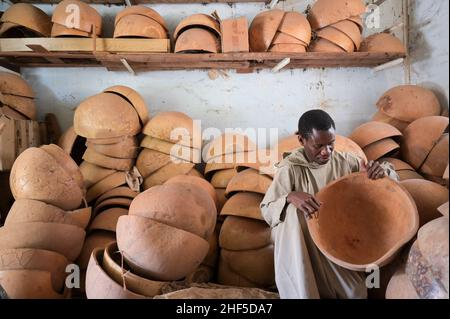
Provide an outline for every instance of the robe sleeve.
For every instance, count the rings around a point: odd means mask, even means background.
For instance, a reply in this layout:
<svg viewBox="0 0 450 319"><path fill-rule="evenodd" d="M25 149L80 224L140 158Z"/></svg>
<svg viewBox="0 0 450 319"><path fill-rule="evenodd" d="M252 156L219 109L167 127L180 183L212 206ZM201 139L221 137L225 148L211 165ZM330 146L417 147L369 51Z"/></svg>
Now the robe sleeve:
<svg viewBox="0 0 450 319"><path fill-rule="evenodd" d="M386 161L385 162L381 162L380 165L385 171L386 172L386 176L392 179L393 180L398 182L400 179L398 175L395 170L394 166L390 163Z"/></svg>
<svg viewBox="0 0 450 319"><path fill-rule="evenodd" d="M362 164L361 166L362 161L363 160L358 157L354 156L351 154L346 154L347 160L349 164L350 168L352 172L358 172L362 171ZM380 166L385 170L386 174L386 176L390 178L395 181L399 181L399 177L394 168L393 165L388 162L384 161L385 162L380 162Z"/></svg>
<svg viewBox="0 0 450 319"><path fill-rule="evenodd" d="M272 228L276 226L284 220L285 211L289 205L287 202L287 196L294 190L295 180L293 171L290 166L284 166L278 169L271 185L266 193L264 198L260 205L263 218Z"/></svg>

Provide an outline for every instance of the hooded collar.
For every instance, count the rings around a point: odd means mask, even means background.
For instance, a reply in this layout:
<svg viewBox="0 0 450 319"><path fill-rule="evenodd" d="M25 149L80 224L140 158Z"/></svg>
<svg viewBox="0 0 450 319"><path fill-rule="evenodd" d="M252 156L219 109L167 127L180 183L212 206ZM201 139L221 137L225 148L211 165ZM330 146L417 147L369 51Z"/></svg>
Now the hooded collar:
<svg viewBox="0 0 450 319"><path fill-rule="evenodd" d="M306 167L312 169L316 169L324 167L330 163L332 158L325 164L321 165L315 162L309 162L306 155L303 147L301 147L291 152L289 152L283 153L283 160L281 161L278 164L274 165L279 168L287 165L300 166ZM335 152L333 152L332 156L333 158L333 156Z"/></svg>

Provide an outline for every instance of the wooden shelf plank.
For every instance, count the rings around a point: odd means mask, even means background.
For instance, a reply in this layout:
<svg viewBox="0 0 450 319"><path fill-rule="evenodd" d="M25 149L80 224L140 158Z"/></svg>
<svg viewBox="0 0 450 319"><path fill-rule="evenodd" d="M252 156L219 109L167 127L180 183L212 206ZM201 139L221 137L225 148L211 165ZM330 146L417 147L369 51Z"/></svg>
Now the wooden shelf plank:
<svg viewBox="0 0 450 319"><path fill-rule="evenodd" d="M158 52L165 53L170 52L170 39L128 39L98 38L94 39L86 38L26 38L6 39L0 39L0 52L30 52L34 51L28 46L33 45L37 45L42 47L51 52L65 52L69 51L74 52L92 52L94 49L94 44L95 42L96 51L119 52L125 52L129 53L134 52Z"/></svg>
<svg viewBox="0 0 450 319"><path fill-rule="evenodd" d="M169 70L174 69L178 70L189 69L234 69L238 70L253 69L263 69L272 68L285 58L290 58L291 62L286 67L287 69L300 68L371 67L375 67L404 57L404 54L394 53L294 53L289 54L279 53L242 53L210 54L186 54L164 53L148 53L144 54L128 53L90 52L77 53L63 52L0 52L0 57L10 64L20 67L105 67L109 70L125 70L121 60L125 59L132 69L137 71L148 70Z"/></svg>
<svg viewBox="0 0 450 319"><path fill-rule="evenodd" d="M112 39L98 38L94 39L84 38L22 38L18 39L0 39L0 62L6 65L19 67L105 67L109 70L123 70L127 64L133 70L205 69L225 69L250 70L272 68L288 57L291 61L285 68L366 67L375 67L404 58L404 54L394 53L365 53L361 52L351 53L279 53L261 52L239 53L199 54L180 54L170 53L170 40L144 39Z"/></svg>

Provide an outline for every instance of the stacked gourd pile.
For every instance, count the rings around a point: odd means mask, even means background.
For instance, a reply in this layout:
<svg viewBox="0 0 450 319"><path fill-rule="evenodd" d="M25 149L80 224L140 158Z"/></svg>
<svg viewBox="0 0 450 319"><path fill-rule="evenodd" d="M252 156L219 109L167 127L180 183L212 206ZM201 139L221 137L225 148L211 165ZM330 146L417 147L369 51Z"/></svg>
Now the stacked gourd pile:
<svg viewBox="0 0 450 319"><path fill-rule="evenodd" d="M227 285L249 287L270 288L274 286L273 246L270 239L270 228L264 221L260 209L260 204L272 181L270 177L252 168L248 168L240 172L230 180L225 191L225 195L228 199L222 209L220 214L225 217L220 231L219 242L220 249L218 283Z"/></svg>
<svg viewBox="0 0 450 319"><path fill-rule="evenodd" d="M364 124L354 130L350 137L363 149L369 160L385 160L394 165L401 180L418 179L425 178L445 186L442 176L448 164L448 150L449 145L448 134L448 118L440 115L441 107L437 98L432 91L415 85L404 85L395 87L387 91L377 102L378 111L373 118L373 121Z"/></svg>
<svg viewBox="0 0 450 319"><path fill-rule="evenodd" d="M17 3L10 6L3 14L0 19L0 37L10 37L14 38L31 37L49 37L51 32L52 25L50 17L42 10L28 3Z"/></svg>
<svg viewBox="0 0 450 319"><path fill-rule="evenodd" d="M193 273L202 262L208 254L209 248L208 240L213 234L216 222L217 210L209 188L208 192L204 186L200 186L199 180L188 182L181 180L176 180L162 185L154 186L137 196L130 206L129 215L120 217L117 226L117 243L118 249L113 245L104 250L100 248L94 250L88 266L86 280L86 293L88 298L141 298L152 297L160 293L166 281L180 280Z"/></svg>
<svg viewBox="0 0 450 319"><path fill-rule="evenodd" d="M179 175L191 175L200 177L202 176L194 167L196 163L200 163L201 151L201 134L194 136L194 124L193 119L181 112L161 112L151 119L144 128L142 133L146 135L141 144L142 150L137 159L136 167L144 179L143 186L144 190L148 189L153 186L162 184L172 177Z"/></svg>
<svg viewBox="0 0 450 319"><path fill-rule="evenodd" d="M250 162L252 158L256 158L256 146L247 136L236 133L226 133L214 139L205 146L203 156L207 164L206 168L213 184L220 195L224 195L228 199L224 204L220 212L223 222L220 229L219 244L221 249L219 261L218 283L229 285L257 287L262 286L271 286L272 282L267 285L266 278L260 278L266 275L268 269L273 269L273 262L269 262L270 248L257 251L252 250L266 247L260 243L249 245L247 239L252 237L250 233L246 238L242 238L244 233L238 231L243 230L248 233L253 231L252 224L257 223L260 227L267 228L263 221L253 221L249 218L257 218L262 219L259 209L259 204L268 185L266 180L271 178L263 179L262 183L267 183L258 189L259 175L256 170L249 169L250 175L246 172L237 173L236 166L242 163ZM234 216L230 217L226 215L245 216L235 218L244 220L244 224L233 223ZM255 283L246 284L250 281L244 277L250 274L255 274ZM231 236L237 242L231 243L221 238ZM249 191L249 193L242 193L229 198L234 191ZM244 270L242 265L246 263L248 259L253 259ZM255 265L262 262L269 265L261 268ZM241 236L235 236L237 230ZM237 269L232 270L231 265ZM251 222L245 224L247 220Z"/></svg>
<svg viewBox="0 0 450 319"><path fill-rule="evenodd" d="M427 116L414 121L404 130L404 137L401 144L401 155L404 160L417 170L427 179L441 184L445 184L442 179L442 177L448 164L449 144L448 129L449 121L448 117L438 116Z"/></svg>
<svg viewBox="0 0 450 319"><path fill-rule="evenodd" d="M116 16L115 21L114 38L134 38L165 39L169 39L166 23L159 13L152 9L144 6L130 6L119 12Z"/></svg>
<svg viewBox="0 0 450 319"><path fill-rule="evenodd" d="M77 165L62 149L55 145L46 145L39 148L28 148L15 161L11 171L10 180L10 187L16 201L13 205L7 217L4 227L0 228L0 284L6 291L10 298L65 298L69 290L65 290L66 266L76 260L81 251L85 236L85 231L91 216L91 208L81 208L85 191L83 184L83 177Z"/></svg>
<svg viewBox="0 0 450 319"><path fill-rule="evenodd" d="M311 40L311 27L306 17L300 13L296 12L287 12L277 9L265 11L257 15L253 20L249 29L249 39L251 52L276 52L293 53L306 52L308 46Z"/></svg>
<svg viewBox="0 0 450 319"><path fill-rule="evenodd" d="M52 16L52 21L53 23L51 31L51 37L83 37L87 38L92 37L101 37L102 31L102 17L95 9L82 1L74 0L63 0L56 6Z"/></svg>
<svg viewBox="0 0 450 319"><path fill-rule="evenodd" d="M74 130L76 135L86 138L87 148L83 156L84 162L79 166L84 177L87 201L93 205L93 214L91 226L79 261L80 267L84 271L87 267L91 252L96 247L104 247L110 242L114 241L116 224L119 217L126 214L133 198L138 194L140 185L139 174L132 170L139 150L137 136L148 119L148 110L143 98L133 89L123 86L114 86L97 95L90 97L82 102L75 111L74 120Z"/></svg>
<svg viewBox="0 0 450 319"><path fill-rule="evenodd" d="M361 16L366 10L365 4L360 0L318 0L310 9L307 17L316 36L316 38L311 45L309 51L314 52L354 52L359 50L361 44L363 24Z"/></svg>
<svg viewBox="0 0 450 319"><path fill-rule="evenodd" d="M221 49L221 35L219 22L214 18L205 14L194 14L182 20L177 26L174 32L173 37L175 44L174 53L220 53Z"/></svg>
<svg viewBox="0 0 450 319"><path fill-rule="evenodd" d="M132 171L139 148L136 134L140 133L142 126L148 122L148 111L144 100L137 92L130 88L123 86L115 86L107 89L101 93L88 98L77 107L74 117L74 129L76 134L87 139L87 148L83 156L84 162L80 165L87 184L87 201L92 202L106 192L126 183L126 172Z"/></svg>
<svg viewBox="0 0 450 319"><path fill-rule="evenodd" d="M35 102L35 95L32 89L28 83L18 75L8 72L0 72L0 115L3 114L10 118L22 120L36 120L37 112Z"/></svg>
<svg viewBox="0 0 450 319"><path fill-rule="evenodd" d="M210 180L216 191L218 202L218 212L220 212L227 199L225 196L225 192L230 180L237 174L236 166L240 163L244 163L249 161L250 157L256 153L256 145L245 135L234 132L232 133L225 133L215 138L205 145L203 152L203 158L206 162L205 169L205 177Z"/></svg>
<svg viewBox="0 0 450 319"><path fill-rule="evenodd" d="M381 122L371 121L373 122L368 122L356 128L349 137L362 148L369 161L374 161L384 157L394 157L398 154L400 147L399 143L402 136L402 133L397 129L391 125Z"/></svg>
<svg viewBox="0 0 450 319"><path fill-rule="evenodd" d="M188 283L204 283L212 281L216 278L217 266L219 251L218 246L219 228L220 224L215 224L214 231L207 240L209 244L209 249L208 253L198 268L197 268L191 273L186 276L185 281ZM200 187L204 189L208 193L215 203L216 213L218 210L218 204L219 206L217 195L213 186L202 177L182 175L178 175L168 180L165 184L176 183L185 183Z"/></svg>

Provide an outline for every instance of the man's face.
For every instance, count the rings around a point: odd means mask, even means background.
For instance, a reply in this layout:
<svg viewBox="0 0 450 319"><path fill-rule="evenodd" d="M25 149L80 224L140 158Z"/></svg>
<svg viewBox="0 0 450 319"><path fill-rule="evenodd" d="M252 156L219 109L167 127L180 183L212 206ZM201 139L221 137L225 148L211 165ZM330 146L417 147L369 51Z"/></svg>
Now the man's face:
<svg viewBox="0 0 450 319"><path fill-rule="evenodd" d="M335 129L331 128L326 131L322 131L313 129L311 136L308 138L304 138L301 136L299 136L299 141L304 147L307 158L310 162L315 162L320 165L326 164L330 159L335 146Z"/></svg>

